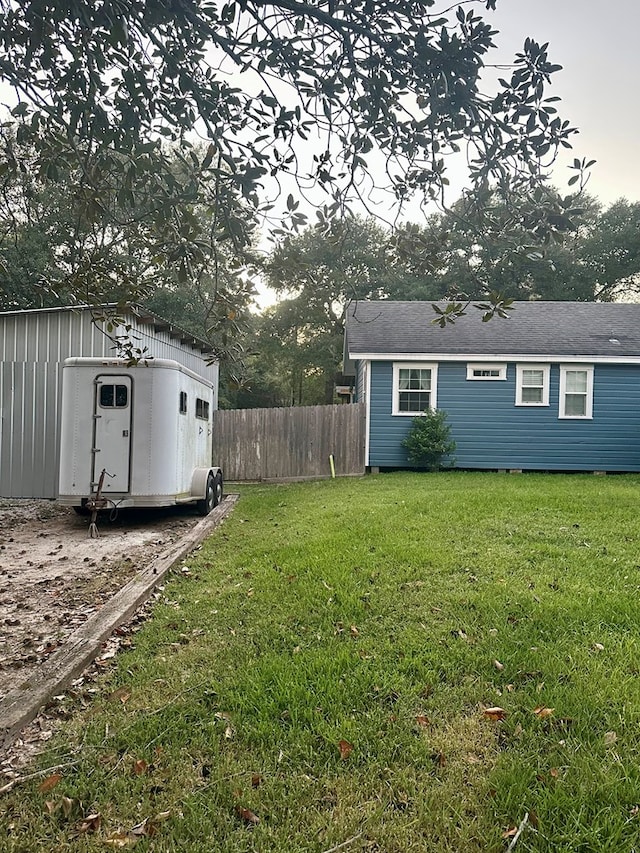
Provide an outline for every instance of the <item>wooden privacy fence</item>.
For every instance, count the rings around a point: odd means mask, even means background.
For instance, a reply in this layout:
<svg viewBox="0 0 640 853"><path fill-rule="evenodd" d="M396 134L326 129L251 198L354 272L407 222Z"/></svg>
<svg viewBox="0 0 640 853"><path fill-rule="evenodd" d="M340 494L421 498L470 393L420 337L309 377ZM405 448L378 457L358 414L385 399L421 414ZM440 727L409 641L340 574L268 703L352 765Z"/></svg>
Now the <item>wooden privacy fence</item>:
<svg viewBox="0 0 640 853"><path fill-rule="evenodd" d="M365 412L364 403L321 406L263 409L223 410L215 412L213 430L213 462L222 468L226 480L239 481L306 478L332 476L329 457L333 454L336 476L364 474Z"/></svg>

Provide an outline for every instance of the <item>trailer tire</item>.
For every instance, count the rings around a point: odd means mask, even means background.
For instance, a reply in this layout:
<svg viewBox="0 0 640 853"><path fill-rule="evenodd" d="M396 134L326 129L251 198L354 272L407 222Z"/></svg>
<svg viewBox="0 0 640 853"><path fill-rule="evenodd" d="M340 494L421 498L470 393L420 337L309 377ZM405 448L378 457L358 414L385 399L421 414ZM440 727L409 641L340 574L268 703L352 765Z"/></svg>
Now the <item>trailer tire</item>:
<svg viewBox="0 0 640 853"><path fill-rule="evenodd" d="M196 505L199 513L203 516L208 515L217 504L216 497L216 479L212 473L209 473L206 483L205 493L205 497L203 500L199 500Z"/></svg>
<svg viewBox="0 0 640 853"><path fill-rule="evenodd" d="M218 472L215 476L214 487L214 506L218 506L222 501L224 496L223 493L223 480L222 473Z"/></svg>

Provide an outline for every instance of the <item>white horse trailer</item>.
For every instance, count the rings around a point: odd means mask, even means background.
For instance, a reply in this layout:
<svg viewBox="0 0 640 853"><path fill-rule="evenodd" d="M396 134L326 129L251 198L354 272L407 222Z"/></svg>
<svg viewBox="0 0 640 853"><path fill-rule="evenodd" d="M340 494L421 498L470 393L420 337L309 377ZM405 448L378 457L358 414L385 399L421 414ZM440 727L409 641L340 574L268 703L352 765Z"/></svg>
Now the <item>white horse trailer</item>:
<svg viewBox="0 0 640 853"><path fill-rule="evenodd" d="M221 469L212 466L213 384L171 359L150 359L129 367L124 360L95 358L67 358L62 371L62 415L58 501L79 510L94 509L97 501L101 507L158 507L194 502L202 514L207 515L222 499L223 482Z"/></svg>

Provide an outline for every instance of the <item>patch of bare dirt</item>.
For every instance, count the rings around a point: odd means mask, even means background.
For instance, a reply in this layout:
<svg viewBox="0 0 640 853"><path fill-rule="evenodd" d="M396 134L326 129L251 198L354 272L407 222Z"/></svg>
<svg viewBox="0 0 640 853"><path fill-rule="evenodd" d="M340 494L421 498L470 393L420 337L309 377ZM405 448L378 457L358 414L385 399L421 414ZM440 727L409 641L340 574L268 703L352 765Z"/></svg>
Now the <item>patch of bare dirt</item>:
<svg viewBox="0 0 640 853"><path fill-rule="evenodd" d="M98 518L99 539L88 539L89 518L77 516L71 509L46 501L0 499L0 698L24 681L69 635L139 571L200 520L192 508L123 511L114 518L105 515Z"/></svg>

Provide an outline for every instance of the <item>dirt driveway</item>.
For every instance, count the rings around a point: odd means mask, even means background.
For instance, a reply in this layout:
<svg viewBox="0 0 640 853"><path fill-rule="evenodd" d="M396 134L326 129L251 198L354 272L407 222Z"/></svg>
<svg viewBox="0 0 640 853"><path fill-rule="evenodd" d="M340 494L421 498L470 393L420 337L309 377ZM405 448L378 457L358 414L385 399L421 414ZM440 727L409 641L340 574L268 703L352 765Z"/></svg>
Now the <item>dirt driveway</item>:
<svg viewBox="0 0 640 853"><path fill-rule="evenodd" d="M14 500L0 499L0 699L21 682L77 628L137 572L198 522L200 518L191 507L149 511L123 511L115 519L103 518L98 519L99 539L88 539L88 519L76 515L72 510L48 501Z"/></svg>

